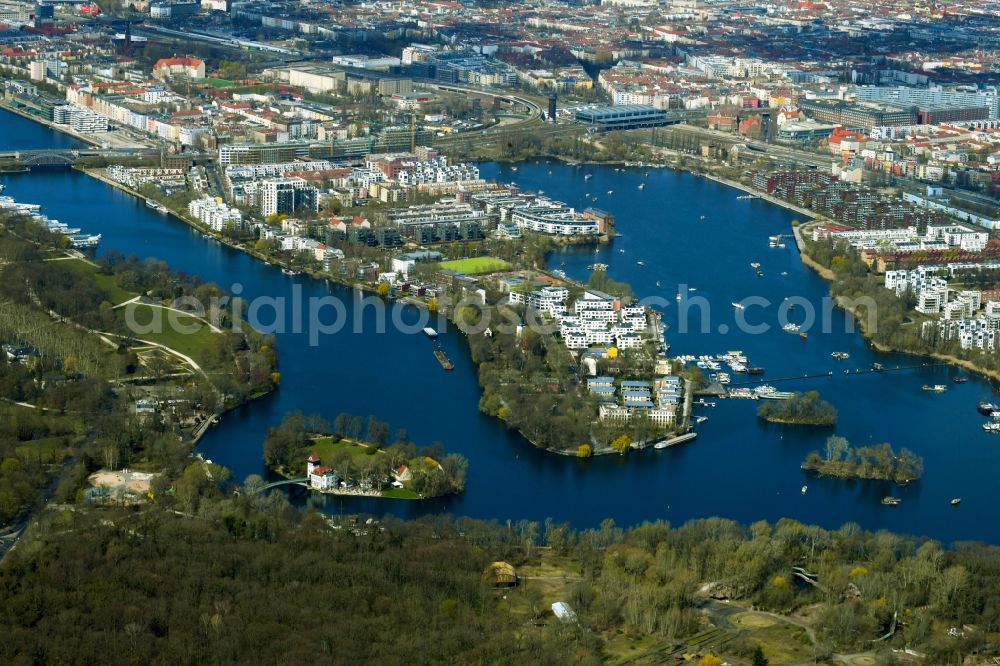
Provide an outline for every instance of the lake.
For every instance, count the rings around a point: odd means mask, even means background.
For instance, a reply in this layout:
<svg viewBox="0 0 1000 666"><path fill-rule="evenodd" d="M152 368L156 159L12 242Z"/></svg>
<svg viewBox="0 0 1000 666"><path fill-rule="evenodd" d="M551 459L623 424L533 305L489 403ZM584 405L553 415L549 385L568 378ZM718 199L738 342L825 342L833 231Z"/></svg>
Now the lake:
<svg viewBox="0 0 1000 666"><path fill-rule="evenodd" d="M1000 468L1000 438L983 432L975 403L993 393L988 383L975 377L960 386L949 380L961 371L945 367L892 368L922 364L922 359L870 351L859 334L847 331L844 313L833 309L828 333L811 329L808 341L781 330L779 308L786 297L802 299L790 320L827 297L827 284L801 263L790 238L785 249L768 247L768 236L790 233L793 213L759 200L737 199L743 193L691 174L665 170L537 163L480 165L484 176L538 190L580 208L591 205L614 213L621 236L607 246L553 253L550 266L585 281L594 262L607 264L610 277L631 283L638 297L659 299L672 354L715 354L739 348L767 372L756 384L779 378L833 372L832 376L774 383L781 390L817 389L840 410L839 424L833 429L770 425L757 420L754 401L727 400L695 412L707 416L695 441L673 449L583 460L542 453L494 419L478 413L479 389L463 335L448 330L440 340L456 368L445 374L431 354L432 344L421 334L404 334L389 326L375 333L377 313L370 307L356 315L348 306L345 329L310 346L307 333L290 330L278 335L281 387L277 392L225 415L199 444L203 455L233 470L235 478L264 473L261 458L264 433L292 409L332 418L342 411L377 416L422 445L437 441L470 459L467 488L461 496L418 502L322 497L309 500L328 511L392 513L405 517L441 512L487 519L552 519L587 528L608 517L625 526L659 518L678 524L695 517L722 516L746 523L787 517L832 528L853 521L870 530L886 529L943 539L1000 542L1000 524L991 515L1000 495L995 479ZM146 207L141 201L75 171L54 170L0 175L9 196L42 205L44 214L103 236L98 253L112 250L158 259L231 290L238 284L244 298L334 296L349 302L352 292L305 276L290 277ZM882 442L912 449L925 459L925 478L903 489L886 483L812 478L798 468L809 450L820 449L832 431L858 445ZM73 140L0 110L0 149L67 147ZM732 302L749 297L764 298L773 305L746 309L750 323L770 323L771 331L759 334L739 333ZM708 331L689 325L701 316L697 309L679 317L678 289L712 310ZM889 372L844 376L844 368L868 368L879 361ZM900 507L883 507L878 500L889 493L904 499ZM921 384L948 384L944 394L921 392ZM398 316L411 324L420 317L416 309L402 308ZM832 351L849 352L849 361L834 361ZM759 261L764 276L758 278L749 263ZM960 507L948 505L955 495L964 498Z"/></svg>

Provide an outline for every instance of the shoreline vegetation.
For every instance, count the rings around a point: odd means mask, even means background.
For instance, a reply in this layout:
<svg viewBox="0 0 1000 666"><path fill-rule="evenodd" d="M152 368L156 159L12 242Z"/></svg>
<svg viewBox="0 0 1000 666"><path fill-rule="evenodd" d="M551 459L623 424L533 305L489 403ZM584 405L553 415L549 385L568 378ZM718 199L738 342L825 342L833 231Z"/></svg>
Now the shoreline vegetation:
<svg viewBox="0 0 1000 666"><path fill-rule="evenodd" d="M281 424L268 430L264 442L264 463L269 470L286 479L299 479L305 476L310 489L331 495L420 500L460 493L464 490L468 460L459 454L445 454L442 445L436 442L427 447L418 447L408 439L406 430L400 428L392 438L390 425L370 415L367 419L341 412L332 424L317 415L305 416L298 411L285 416ZM315 487L310 483L313 476L326 478L323 487Z"/></svg>
<svg viewBox="0 0 1000 666"><path fill-rule="evenodd" d="M851 447L847 439L837 436L831 436L827 440L823 456L818 450L810 452L801 466L804 470L827 476L849 479L892 481L903 484L918 480L922 476L924 469L923 459L905 447L897 453L890 444L884 443L861 447Z"/></svg>
<svg viewBox="0 0 1000 666"><path fill-rule="evenodd" d="M757 409L758 416L766 421L774 423L821 426L834 426L837 419L837 411L831 403L821 399L817 390L803 393L796 393L786 400L764 400Z"/></svg>
<svg viewBox="0 0 1000 666"><path fill-rule="evenodd" d="M808 242L802 232L822 220L817 220L793 228L802 261L830 283L830 293L837 305L852 316L866 342L875 350L884 353L902 353L941 361L979 374L996 381L1000 381L1000 357L979 356L980 361L991 361L997 367L991 367L966 356L957 341L940 341L935 344L924 339L920 333L919 316L906 300L885 289L879 275L873 272L856 251L845 244L828 239ZM871 299L873 307L859 301L866 298Z"/></svg>
<svg viewBox="0 0 1000 666"><path fill-rule="evenodd" d="M983 662L997 655L1000 547L968 542L949 549L935 541L847 525L834 531L788 519L747 525L719 518L693 520L679 526L659 520L625 528L609 520L585 529L554 521L487 521L439 516L404 521L392 516L323 515L290 505L282 493L259 495L249 481L236 487L225 469L191 462L161 481L144 509L114 506L45 511L0 569L0 662L15 663L27 653L40 663L107 662L109 653L136 662L281 662L313 659L328 644L357 663L395 663L418 654L420 663L661 663L711 650L710 659L691 657L689 664L841 663L864 655L865 663L898 663L894 652L919 653L928 664ZM572 624L554 613L556 600L573 613ZM963 637L948 635L947 627L962 627Z"/></svg>
<svg viewBox="0 0 1000 666"><path fill-rule="evenodd" d="M26 523L45 501L82 502L88 499L87 479L100 469L126 469L157 474L188 461L197 438L224 412L273 390L280 378L273 338L249 330L229 327L231 321L222 313L217 326L200 317L172 308L178 298L188 297L205 301L225 294L216 286L171 270L163 261L128 258L111 250L99 260L69 249L65 238L25 215L0 211L0 342L4 347L0 363L0 527ZM183 337L154 327L137 334L128 324L130 311L140 325L150 324L168 311L191 332Z"/></svg>

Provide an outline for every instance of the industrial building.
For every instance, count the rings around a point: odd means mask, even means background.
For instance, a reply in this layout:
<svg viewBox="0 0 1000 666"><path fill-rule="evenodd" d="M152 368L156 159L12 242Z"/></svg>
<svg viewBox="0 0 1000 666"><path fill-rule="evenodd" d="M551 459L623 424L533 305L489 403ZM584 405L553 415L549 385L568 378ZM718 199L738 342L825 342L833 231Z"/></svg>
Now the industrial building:
<svg viewBox="0 0 1000 666"><path fill-rule="evenodd" d="M580 109L576 111L575 117L578 122L584 123L601 131L662 126L677 122L670 119L666 112L651 106L636 104L624 104L626 105L603 106Z"/></svg>
<svg viewBox="0 0 1000 666"><path fill-rule="evenodd" d="M849 102L841 100L802 100L799 107L816 121L838 124L853 130L870 131L876 127L904 126L918 124L918 115L915 108L907 108L879 102Z"/></svg>

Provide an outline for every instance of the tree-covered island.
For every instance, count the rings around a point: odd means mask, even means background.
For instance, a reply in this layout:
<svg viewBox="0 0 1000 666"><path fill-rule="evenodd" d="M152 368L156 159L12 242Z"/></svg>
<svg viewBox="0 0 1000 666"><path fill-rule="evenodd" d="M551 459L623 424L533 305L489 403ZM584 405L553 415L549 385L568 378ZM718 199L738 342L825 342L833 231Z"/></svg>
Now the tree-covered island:
<svg viewBox="0 0 1000 666"><path fill-rule="evenodd" d="M810 452L802 466L802 469L829 476L870 480L886 480L901 483L917 480L922 476L924 467L922 458L906 448L902 448L898 454L893 449L891 445L886 443L862 447L851 447L847 439L839 436L830 436L826 443L824 456L817 451Z"/></svg>
<svg viewBox="0 0 1000 666"><path fill-rule="evenodd" d="M792 424L824 426L831 426L836 423L837 411L831 403L821 399L815 390L803 393L796 393L789 399L780 401L772 400L766 400L762 402L757 411L759 417L770 422Z"/></svg>
<svg viewBox="0 0 1000 666"><path fill-rule="evenodd" d="M355 415L344 413L337 416L332 425L320 416L306 416L296 412L286 416L280 425L267 431L264 446L264 460L269 469L289 479L305 477L310 488L326 493L407 499L423 499L461 492L464 488L467 460L459 454L444 454L439 442L427 447L418 447L408 440L406 431L401 429L392 437L389 425L370 415L367 420Z"/></svg>

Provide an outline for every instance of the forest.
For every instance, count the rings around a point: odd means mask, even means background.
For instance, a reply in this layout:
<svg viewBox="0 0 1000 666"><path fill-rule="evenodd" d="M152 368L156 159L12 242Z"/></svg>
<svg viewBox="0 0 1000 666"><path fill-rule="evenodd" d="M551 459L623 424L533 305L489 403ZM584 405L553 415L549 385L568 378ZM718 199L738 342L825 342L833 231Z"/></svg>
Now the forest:
<svg viewBox="0 0 1000 666"><path fill-rule="evenodd" d="M607 519L594 528L574 529L563 523L516 520L503 524L439 516L415 521L343 516L331 517L290 506L281 493L234 492L225 469L195 461L158 483L154 503L140 507L46 512L23 544L9 554L0 572L0 662L184 663L321 661L331 663L486 663L593 664L647 655L647 663L661 663L655 656L685 650L710 663L781 663L790 649L804 661L829 664L837 653L869 653L873 664L897 664L893 649L909 648L927 656L927 664L959 664L964 657L997 655L1000 626L1000 548L956 543L951 549L924 539L863 531L851 523L830 531L788 520L746 526L713 517L675 527L660 521L623 529ZM518 574L518 586L495 590L484 572L496 561L509 563ZM794 616L808 631L788 623L786 639L758 626L762 620ZM574 609L576 622L557 621L549 608L557 600ZM699 647L693 637L710 630L718 621L719 640ZM720 607L737 619L755 618L742 629L726 628ZM804 570L812 577L807 585L795 573Z"/></svg>
<svg viewBox="0 0 1000 666"><path fill-rule="evenodd" d="M906 482L918 480L924 472L923 459L905 447L897 454L889 443L858 447L852 447L846 438L831 435L826 442L824 455L817 451L810 452L802 466L803 469L825 475L847 478L888 480L898 482Z"/></svg>
<svg viewBox="0 0 1000 666"><path fill-rule="evenodd" d="M209 300L222 293L218 287L170 270L165 264L107 252L102 262L63 258L63 239L22 216L5 216L0 223L0 345L28 351L23 357L0 356L0 530L27 518L33 505L46 498L73 502L87 475L101 467L141 466L173 468L190 451L182 425L196 411L213 411L227 404L236 404L272 388L277 380L274 339L241 329L199 337L200 344L193 351L205 374L188 371L175 378L167 377L172 367L164 355L141 350L112 305L145 293L147 298L175 302L181 295ZM175 399L170 421L141 422L131 408L149 387ZM181 334L171 343L193 345ZM220 324L229 324L225 314L219 316Z"/></svg>
<svg viewBox="0 0 1000 666"><path fill-rule="evenodd" d="M757 414L761 418L771 422L780 423L825 426L831 426L836 423L837 411L831 403L821 399L818 392L814 391L804 392L798 392L786 400L763 400L757 410Z"/></svg>

